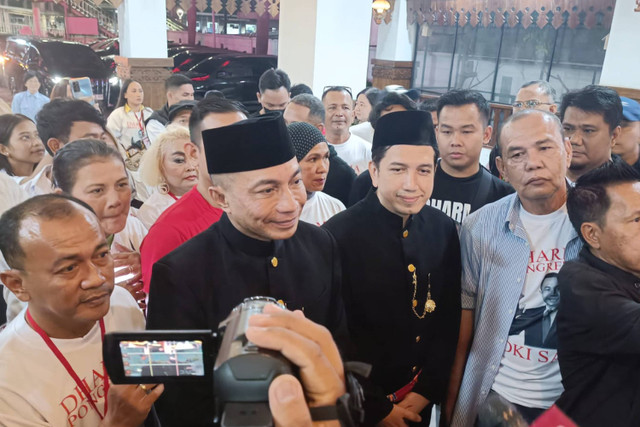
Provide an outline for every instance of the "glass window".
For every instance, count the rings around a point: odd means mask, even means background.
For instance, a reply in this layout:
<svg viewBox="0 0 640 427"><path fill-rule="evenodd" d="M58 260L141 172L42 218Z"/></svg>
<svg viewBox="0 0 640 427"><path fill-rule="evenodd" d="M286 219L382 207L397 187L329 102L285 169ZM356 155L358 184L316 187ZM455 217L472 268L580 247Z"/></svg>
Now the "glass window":
<svg viewBox="0 0 640 427"><path fill-rule="evenodd" d="M420 26L413 75L413 87L420 88L425 92L439 94L455 88L478 90L488 99L494 102L509 104L513 102L516 94L522 84L533 80L548 80L560 96L568 91L599 82L605 52L603 39L609 31L609 23L604 23L603 15L597 15L592 29L584 26L585 13L579 15L581 22L568 25L568 13L563 14L563 21L557 29L549 22L541 28L534 23L546 16L533 16L533 23L526 28L521 24L522 12L518 12L518 21L505 22L502 26L495 26L496 15L492 12L492 19L480 19L475 28L469 23L463 26L458 23L467 21L468 17L456 12L457 19L448 24L445 20L434 20L432 24L424 23ZM553 17L550 11L547 17Z"/></svg>

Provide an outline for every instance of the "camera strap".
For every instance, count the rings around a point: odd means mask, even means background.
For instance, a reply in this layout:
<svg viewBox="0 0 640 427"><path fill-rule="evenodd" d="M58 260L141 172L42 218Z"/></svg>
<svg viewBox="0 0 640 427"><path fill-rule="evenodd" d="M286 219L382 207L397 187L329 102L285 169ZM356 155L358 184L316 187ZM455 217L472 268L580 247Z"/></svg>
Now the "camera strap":
<svg viewBox="0 0 640 427"><path fill-rule="evenodd" d="M102 421L107 414L107 396L109 388L109 381L105 364L103 362L103 382L105 403L104 404L104 414L101 414L91 396L86 384L80 379L75 371L68 361L44 330L38 325L32 317L28 308L26 314L26 319L29 324L40 336L65 368L69 374L76 383L78 387L85 395L89 403L99 416ZM104 321L101 317L99 321L102 341L104 341L105 329Z"/></svg>

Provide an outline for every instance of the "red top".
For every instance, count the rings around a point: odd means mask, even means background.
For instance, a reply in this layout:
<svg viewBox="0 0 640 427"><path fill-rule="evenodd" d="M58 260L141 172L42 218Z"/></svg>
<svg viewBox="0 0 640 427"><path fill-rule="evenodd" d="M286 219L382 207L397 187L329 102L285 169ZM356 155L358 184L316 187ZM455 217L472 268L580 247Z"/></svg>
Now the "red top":
<svg viewBox="0 0 640 427"><path fill-rule="evenodd" d="M163 212L151 227L140 248L142 268L142 280L144 284L144 291L148 293L150 284L153 264L188 240L206 229L219 220L222 215L223 211L210 205L207 201L198 191L196 186Z"/></svg>

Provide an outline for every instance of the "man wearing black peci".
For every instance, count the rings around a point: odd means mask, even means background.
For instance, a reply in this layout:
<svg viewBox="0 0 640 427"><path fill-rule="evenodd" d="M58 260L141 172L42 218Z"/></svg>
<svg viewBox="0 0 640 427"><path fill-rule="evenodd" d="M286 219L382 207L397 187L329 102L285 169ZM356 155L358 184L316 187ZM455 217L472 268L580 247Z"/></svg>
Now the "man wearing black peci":
<svg viewBox="0 0 640 427"><path fill-rule="evenodd" d="M214 184L209 190L212 197L225 212L220 220L207 230L188 241L155 264L152 275L147 327L151 329L217 329L219 324L238 303L251 296L270 296L283 301L290 310L302 310L306 317L327 327L335 336L346 330L343 304L339 294L340 274L338 253L335 241L326 230L298 221L306 196L301 174L282 114L274 113L252 118L229 126L203 131L203 137L208 169ZM167 385L165 398L157 405L163 426L211 425L214 407L211 386L178 388Z"/></svg>
<svg viewBox="0 0 640 427"><path fill-rule="evenodd" d="M406 111L387 114L378 121L373 138L372 159L369 169L375 190L370 192L365 199L330 219L324 226L337 240L342 262L343 276L342 286L348 323L357 359L373 365L370 380L380 389L365 400L366 425L404 425L404 419L428 425L432 404L441 402L445 395L458 337L461 308L460 291L461 270L459 242L455 222L439 210L425 205L432 192L437 155L437 145L430 113L419 111Z"/></svg>

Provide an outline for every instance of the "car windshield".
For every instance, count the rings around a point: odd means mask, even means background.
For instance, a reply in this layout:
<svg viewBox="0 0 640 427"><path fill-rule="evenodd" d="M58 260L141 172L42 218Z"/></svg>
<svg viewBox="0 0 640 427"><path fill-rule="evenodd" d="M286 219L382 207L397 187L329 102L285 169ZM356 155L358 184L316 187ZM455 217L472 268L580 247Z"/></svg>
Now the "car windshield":
<svg viewBox="0 0 640 427"><path fill-rule="evenodd" d="M37 45L38 49L46 65L50 68L61 72L70 67L77 69L83 69L100 70L104 69L104 65L97 54L89 47L77 44L72 44L57 42L53 42Z"/></svg>

